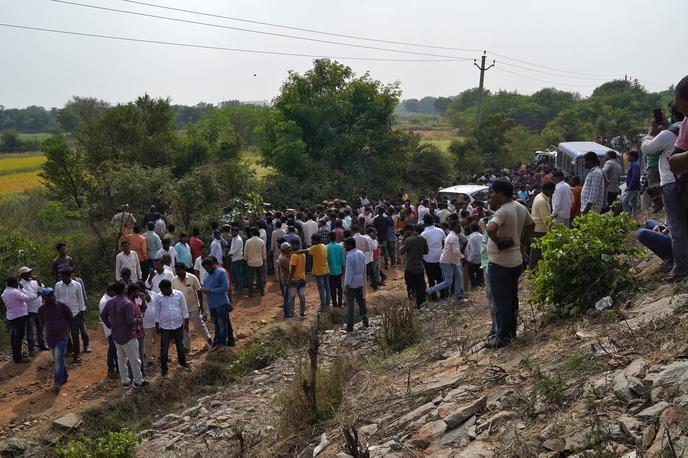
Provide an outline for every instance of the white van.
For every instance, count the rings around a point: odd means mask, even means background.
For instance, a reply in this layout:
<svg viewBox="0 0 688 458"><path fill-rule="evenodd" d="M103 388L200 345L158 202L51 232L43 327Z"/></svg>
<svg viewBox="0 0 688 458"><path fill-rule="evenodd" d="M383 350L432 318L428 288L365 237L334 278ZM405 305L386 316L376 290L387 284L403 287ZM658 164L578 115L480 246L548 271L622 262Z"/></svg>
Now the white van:
<svg viewBox="0 0 688 458"><path fill-rule="evenodd" d="M470 203L476 201L482 201L487 204L490 192L488 187L483 185L458 185L439 190L436 197L438 201L447 201L452 202L459 198L469 199Z"/></svg>
<svg viewBox="0 0 688 458"><path fill-rule="evenodd" d="M557 150L556 161L557 168L569 176L579 176L583 181L588 173L583 164L583 158L586 153L590 151L595 152L600 160L600 165L604 164L606 155L608 151L614 151L617 156L617 160L621 166L623 172L624 168L623 158L619 152L603 145L594 142L581 141L577 142L567 142L559 143Z"/></svg>

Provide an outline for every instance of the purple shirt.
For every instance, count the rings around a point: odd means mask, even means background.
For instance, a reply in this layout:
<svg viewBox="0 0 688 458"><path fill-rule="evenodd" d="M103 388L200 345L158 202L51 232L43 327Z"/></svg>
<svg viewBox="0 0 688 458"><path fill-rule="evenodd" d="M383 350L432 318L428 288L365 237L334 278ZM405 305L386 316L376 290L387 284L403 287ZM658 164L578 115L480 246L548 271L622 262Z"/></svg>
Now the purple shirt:
<svg viewBox="0 0 688 458"><path fill-rule="evenodd" d="M61 302L57 301L53 304L46 304L40 307L38 311L39 316L43 322L47 341L50 346L67 337L70 329L70 322L73 318L72 313L68 306Z"/></svg>
<svg viewBox="0 0 688 458"><path fill-rule="evenodd" d="M100 315L100 317L104 325L111 329L113 339L117 344L124 345L132 339L136 337L135 328L135 322L133 305L127 297L122 295L118 295L108 301Z"/></svg>
<svg viewBox="0 0 688 458"><path fill-rule="evenodd" d="M31 298L19 288L10 287L6 287L1 297L6 307L6 319L11 320L28 315L28 302Z"/></svg>

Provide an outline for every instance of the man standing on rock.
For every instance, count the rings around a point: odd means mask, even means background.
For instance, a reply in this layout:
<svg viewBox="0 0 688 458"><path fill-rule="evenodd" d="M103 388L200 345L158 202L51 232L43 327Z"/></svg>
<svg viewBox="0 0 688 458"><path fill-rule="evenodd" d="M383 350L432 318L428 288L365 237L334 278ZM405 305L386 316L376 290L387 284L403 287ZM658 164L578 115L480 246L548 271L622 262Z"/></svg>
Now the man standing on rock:
<svg viewBox="0 0 688 458"><path fill-rule="evenodd" d="M366 310L366 305L363 291L365 283L366 264L365 255L361 251L356 248L356 242L353 238L349 238L344 241L344 246L347 251L345 273L344 290L347 300L347 332L352 332L354 325L354 300L358 302L361 319L365 327L369 326Z"/></svg>
<svg viewBox="0 0 688 458"><path fill-rule="evenodd" d="M418 309L426 298L426 286L424 276L423 256L428 253L428 245L425 239L417 234L416 225L412 224L406 224L404 228L405 236L399 252L405 257L404 277L409 298L415 298Z"/></svg>
<svg viewBox="0 0 688 458"><path fill-rule="evenodd" d="M489 238L488 244L489 272L488 277L495 304L496 333L494 337L488 341L487 346L491 348L498 348L506 346L510 343L511 339L516 337L519 302L518 295L518 280L523 270L524 259L528 258L527 251L534 232L534 221L524 206L513 201L513 185L505 180L497 180L492 186L490 197L490 208L497 209L486 227Z"/></svg>

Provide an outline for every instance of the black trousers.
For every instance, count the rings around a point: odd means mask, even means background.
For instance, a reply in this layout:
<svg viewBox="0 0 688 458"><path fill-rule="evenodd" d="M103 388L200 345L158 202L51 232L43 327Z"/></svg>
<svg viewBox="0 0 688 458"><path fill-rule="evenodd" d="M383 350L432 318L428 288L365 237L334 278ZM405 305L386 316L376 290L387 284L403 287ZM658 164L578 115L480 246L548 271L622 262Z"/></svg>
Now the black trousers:
<svg viewBox="0 0 688 458"><path fill-rule="evenodd" d="M343 307L343 297L342 278L342 274L338 275L329 275L330 292L332 301L334 307Z"/></svg>
<svg viewBox="0 0 688 458"><path fill-rule="evenodd" d="M423 261L428 281L428 287L431 287L435 285L443 282L443 276L441 268L439 263L432 263ZM446 298L448 294L448 290L446 289L440 292L440 297ZM431 298L436 299L437 295L433 293Z"/></svg>
<svg viewBox="0 0 688 458"><path fill-rule="evenodd" d="M161 347L160 356L161 370L162 374L167 374L168 370L168 352L170 340L174 340L178 357L178 361L180 365L185 366L186 364L186 355L183 343L183 325L178 328L172 330L160 329L161 337Z"/></svg>
<svg viewBox="0 0 688 458"><path fill-rule="evenodd" d="M74 358L78 357L80 353L80 347L81 331L83 320L83 312L80 312L74 316L70 322L71 349ZM87 344L85 341L84 346Z"/></svg>
<svg viewBox="0 0 688 458"><path fill-rule="evenodd" d="M24 316L9 320L10 327L11 341L11 345L13 360L16 362L22 360L22 344L24 339L26 328L27 316Z"/></svg>
<svg viewBox="0 0 688 458"><path fill-rule="evenodd" d="M258 289L261 294L264 294L265 282L263 267L264 266L254 267L249 266L249 278L248 291L250 295L252 292L254 281L255 280Z"/></svg>
<svg viewBox="0 0 688 458"><path fill-rule="evenodd" d="M375 271L374 262L371 262L366 264L366 274L369 280L374 291L378 289L378 276Z"/></svg>
<svg viewBox="0 0 688 458"><path fill-rule="evenodd" d="M426 285L424 275L423 273L416 273L408 271L404 271L404 277L407 289L408 297L411 299L415 298L418 309L426 299Z"/></svg>
<svg viewBox="0 0 688 458"><path fill-rule="evenodd" d="M38 314L36 313L29 312L26 323L26 338L29 352L35 352L36 340L39 348L43 349L47 348L44 333L44 328L43 323Z"/></svg>
<svg viewBox="0 0 688 458"><path fill-rule="evenodd" d="M471 286L474 287L485 286L484 278L484 274L480 264L474 263L468 263L469 278Z"/></svg>

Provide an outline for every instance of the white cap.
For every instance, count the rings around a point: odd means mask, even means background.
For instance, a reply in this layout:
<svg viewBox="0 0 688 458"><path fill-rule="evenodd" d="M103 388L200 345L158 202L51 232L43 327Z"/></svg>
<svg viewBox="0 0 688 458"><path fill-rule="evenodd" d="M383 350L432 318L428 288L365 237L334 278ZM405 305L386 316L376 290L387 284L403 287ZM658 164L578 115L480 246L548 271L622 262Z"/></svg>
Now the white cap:
<svg viewBox="0 0 688 458"><path fill-rule="evenodd" d="M290 248L291 246L289 242L283 242L280 246L281 250L285 250Z"/></svg>
<svg viewBox="0 0 688 458"><path fill-rule="evenodd" d="M21 267L18 271L19 275L20 275L27 273L32 272L32 269L31 269L27 267Z"/></svg>

